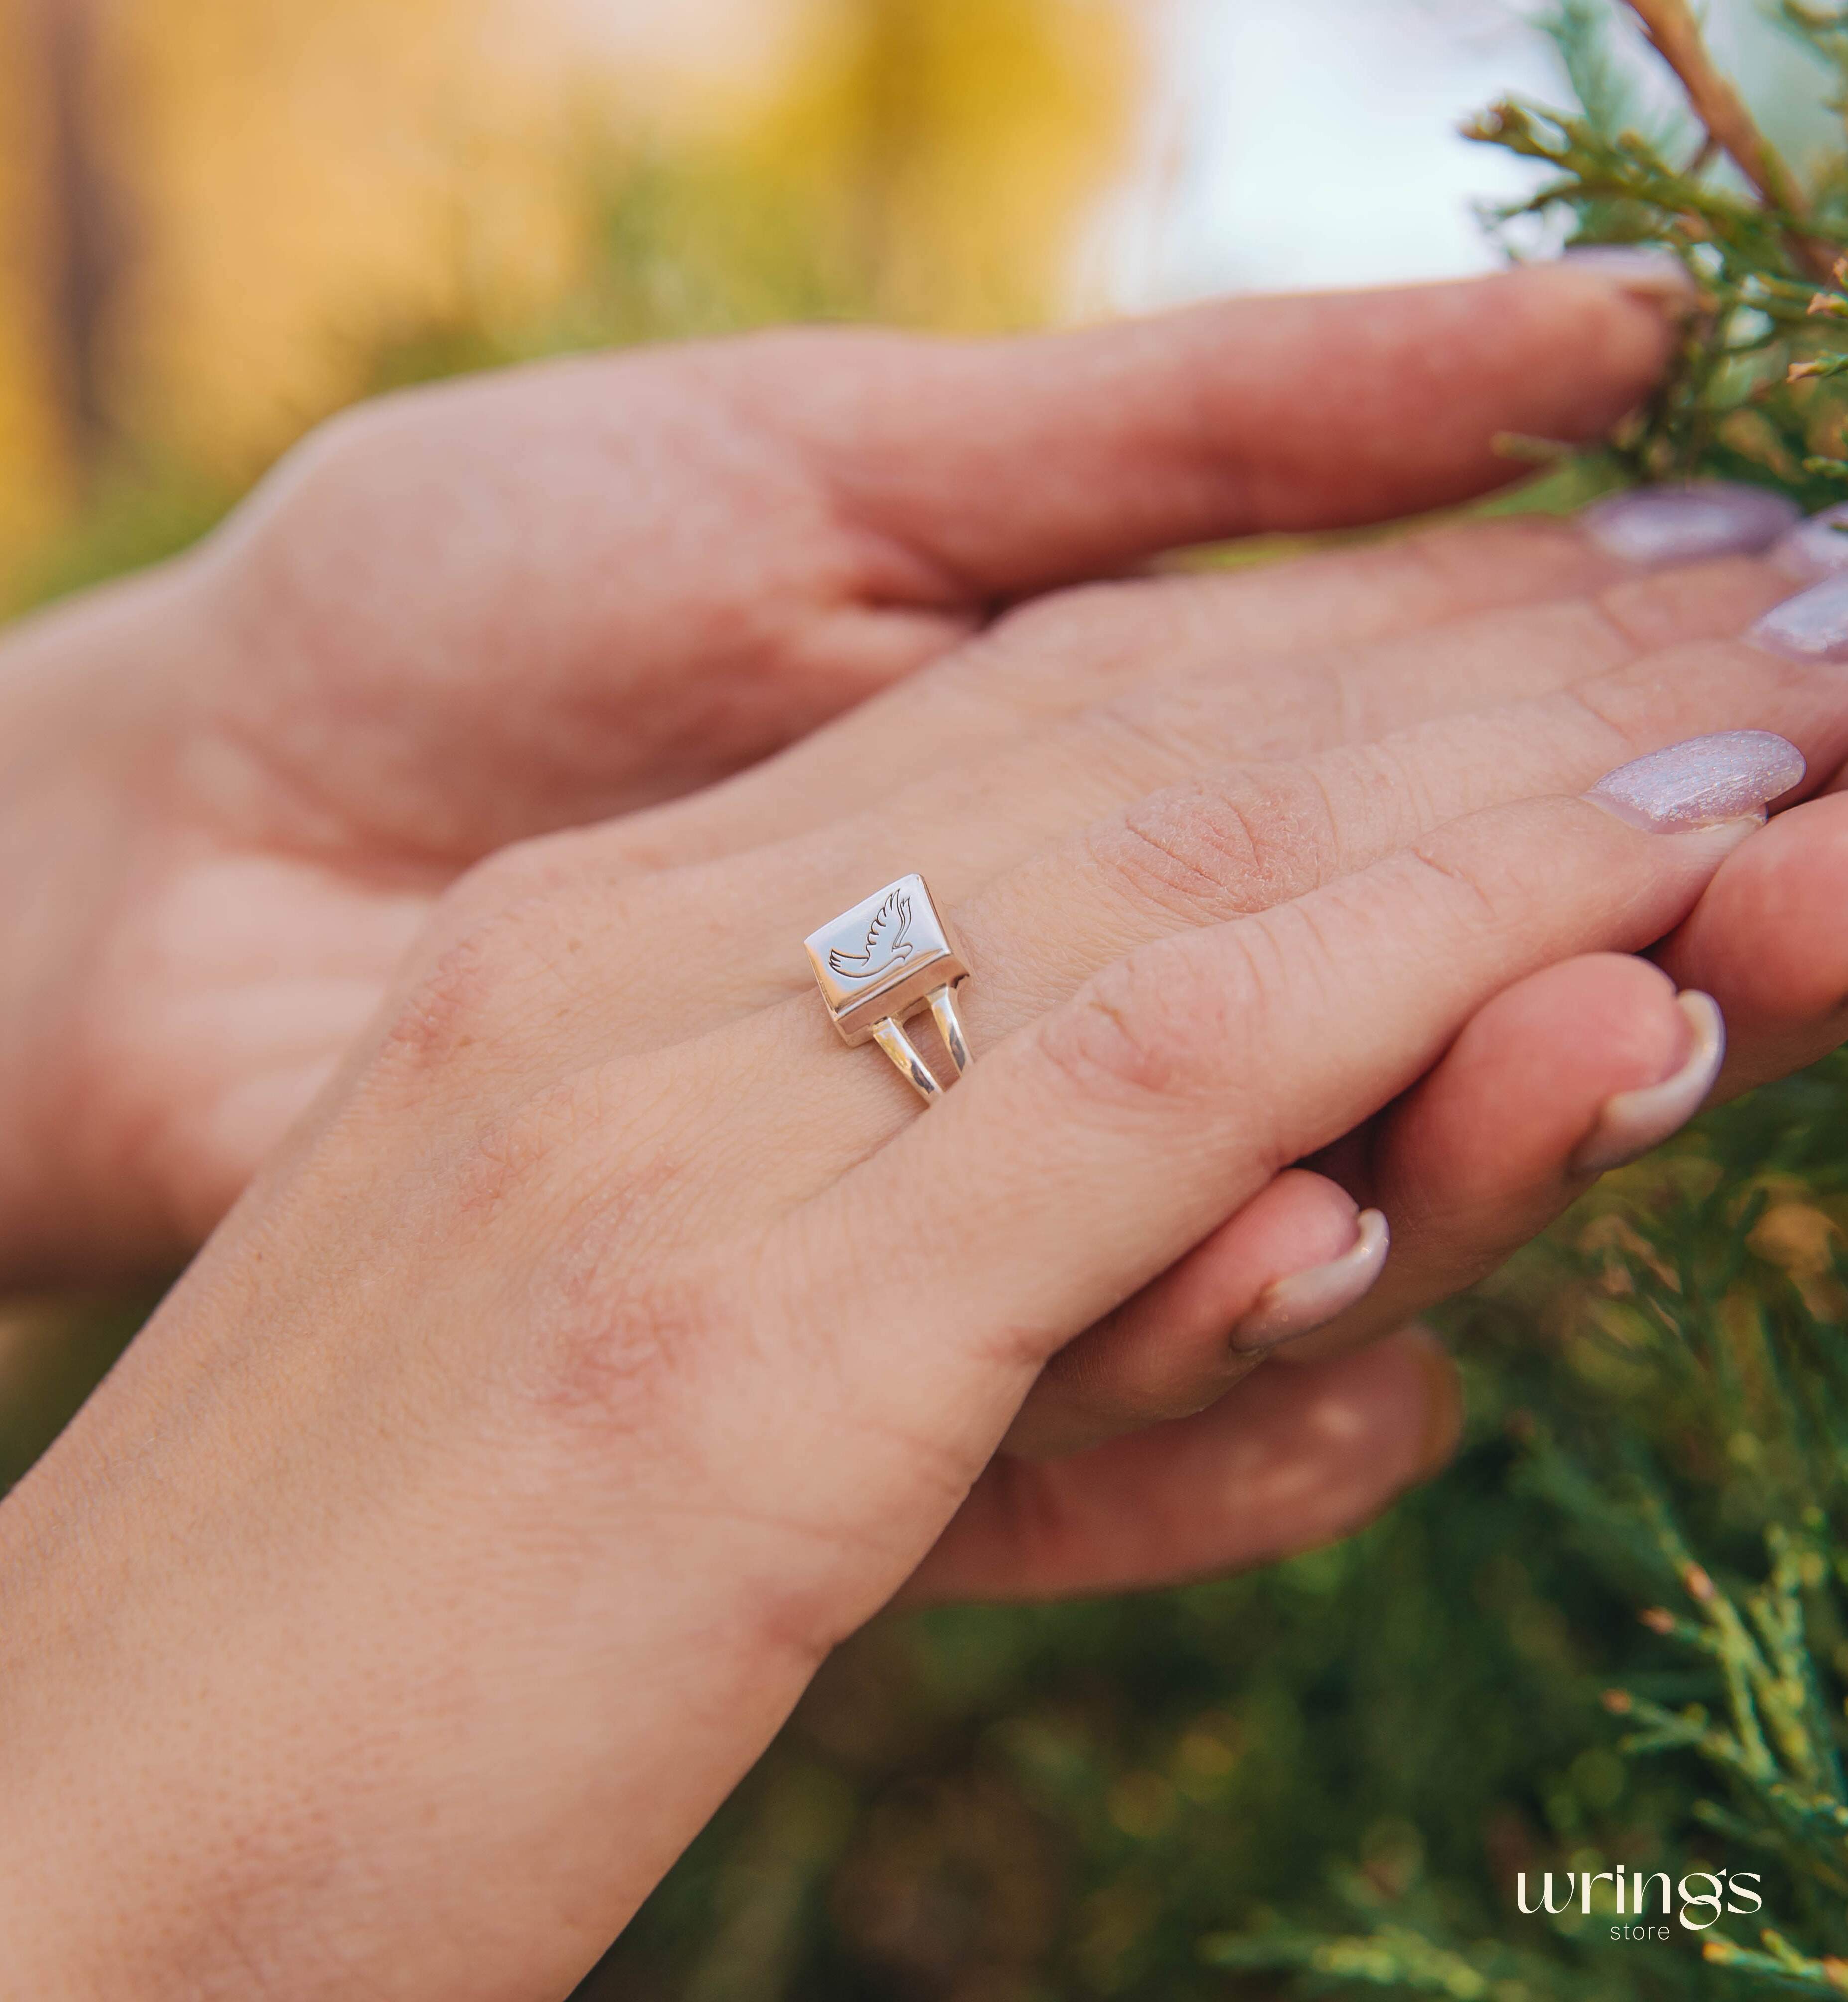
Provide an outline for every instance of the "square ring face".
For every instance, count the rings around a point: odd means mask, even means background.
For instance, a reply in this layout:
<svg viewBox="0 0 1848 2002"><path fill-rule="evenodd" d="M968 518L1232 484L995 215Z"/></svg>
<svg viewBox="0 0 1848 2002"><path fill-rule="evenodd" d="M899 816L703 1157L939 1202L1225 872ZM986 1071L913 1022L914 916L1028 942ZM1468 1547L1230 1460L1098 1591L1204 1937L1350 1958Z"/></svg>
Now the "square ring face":
<svg viewBox="0 0 1848 2002"><path fill-rule="evenodd" d="M875 1024L889 1016L898 1020L926 1004L929 992L967 977L968 970L954 933L937 910L922 877L913 874L891 883L810 936L805 943L819 985L836 1027L849 1045L869 1041Z"/></svg>

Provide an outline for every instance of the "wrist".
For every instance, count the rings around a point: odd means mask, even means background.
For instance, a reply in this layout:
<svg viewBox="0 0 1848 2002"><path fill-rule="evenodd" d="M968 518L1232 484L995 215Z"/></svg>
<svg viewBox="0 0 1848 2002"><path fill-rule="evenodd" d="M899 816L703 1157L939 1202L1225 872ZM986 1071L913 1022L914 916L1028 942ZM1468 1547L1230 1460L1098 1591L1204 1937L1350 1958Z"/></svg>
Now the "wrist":
<svg viewBox="0 0 1848 2002"><path fill-rule="evenodd" d="M207 626L194 567L183 561L33 616L0 638L0 1283L13 1284L157 1267L180 1248L154 1191L141 1186L129 1138L105 1112L103 1066L95 1045L96 997L112 977L111 940L161 850L177 803L189 668L200 656Z"/></svg>
<svg viewBox="0 0 1848 2002"><path fill-rule="evenodd" d="M271 1205L244 1212L214 1242L97 1396L0 1510L0 1929L20 1993L84 1998L405 1993L472 1999L564 1990L584 1972L780 1725L819 1658L805 1619L795 1638L739 1575L787 1532L714 1515L689 1441L623 1453L515 1395L504 1328L461 1318L443 1344L403 1340L413 1316L356 1222L378 1187L351 1156L337 1177L318 1172L313 1240L359 1247L300 1294L302 1236ZM403 1155L367 1153L386 1171L427 1142L411 1121ZM422 1413L381 1433L364 1413ZM277 1395L270 1370L286 1355L288 1389Z"/></svg>

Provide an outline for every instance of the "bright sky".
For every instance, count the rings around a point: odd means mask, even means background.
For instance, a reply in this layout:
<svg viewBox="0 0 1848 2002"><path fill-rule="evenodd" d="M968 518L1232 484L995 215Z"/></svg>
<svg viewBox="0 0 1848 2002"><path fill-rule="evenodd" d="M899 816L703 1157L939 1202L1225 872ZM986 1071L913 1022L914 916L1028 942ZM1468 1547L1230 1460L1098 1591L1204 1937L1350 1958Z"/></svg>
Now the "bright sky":
<svg viewBox="0 0 1848 2002"><path fill-rule="evenodd" d="M1497 0L1156 0L1163 15L1157 40L1159 69L1138 171L1104 218L1080 284L1120 304L1147 305L1219 288L1313 288L1484 269L1493 257L1470 210L1471 198L1509 194L1524 184L1512 162L1457 136L1463 117L1510 89L1557 99L1559 92L1546 45Z"/></svg>
<svg viewBox="0 0 1848 2002"><path fill-rule="evenodd" d="M1520 192L1532 182L1509 156L1461 139L1456 127L1472 113L1510 92L1557 103L1564 95L1550 46L1525 18L1548 0L1121 0L1147 26L1156 63L1137 159L1123 187L1102 210L1073 276L1074 307L1146 306L1219 289L1333 286L1463 274L1497 261L1473 214L1472 202ZM748 89L824 0L553 0L648 87L648 78L696 73ZM1707 11L1717 45L1765 111L1819 94L1761 16L1763 0L1712 0Z"/></svg>
<svg viewBox="0 0 1848 2002"><path fill-rule="evenodd" d="M1521 178L1501 157L1456 136L1462 118L1510 88L1557 97L1546 47L1515 10L1519 0L1122 0L1146 24L1156 60L1139 155L1125 186L1101 214L1073 280L1075 306L1144 305L1229 286L1330 285L1480 269L1491 257L1469 211L1470 197L1513 190ZM657 105L672 103L676 74L749 89L826 0L551 0L581 33L601 47Z"/></svg>
<svg viewBox="0 0 1848 2002"><path fill-rule="evenodd" d="M1473 202L1521 194L1533 183L1522 162L1459 137L1457 127L1473 112L1511 93L1557 104L1567 100L1552 47L1531 23L1549 0L1130 0L1154 25L1159 65L1137 171L1100 221L1077 279L1079 302L1144 306L1222 288L1317 287L1461 274L1498 261L1473 214ZM1711 0L1703 11L1713 46L1780 142L1800 160L1811 146L1840 140L1829 127L1821 73L1770 21L1765 0ZM1679 105L1677 86L1630 33L1648 103Z"/></svg>

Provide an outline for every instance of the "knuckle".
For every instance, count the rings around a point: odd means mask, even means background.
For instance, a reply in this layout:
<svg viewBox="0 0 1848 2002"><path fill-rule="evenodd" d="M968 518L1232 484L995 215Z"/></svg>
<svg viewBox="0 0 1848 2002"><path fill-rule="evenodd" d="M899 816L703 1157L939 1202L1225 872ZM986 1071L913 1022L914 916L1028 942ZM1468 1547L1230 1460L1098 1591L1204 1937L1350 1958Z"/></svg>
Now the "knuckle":
<svg viewBox="0 0 1848 2002"><path fill-rule="evenodd" d="M1403 850L1405 884L1414 913L1424 918L1439 939L1459 925L1501 933L1532 906L1550 877L1546 862L1515 846L1465 848L1441 830Z"/></svg>
<svg viewBox="0 0 1848 2002"><path fill-rule="evenodd" d="M546 908L548 885L539 864L515 852L479 866L445 893L431 919L426 955L391 1016L379 1048L380 1066L387 1071L406 1070L423 1083L432 1072L472 1053L478 1058L501 1044L520 1020L520 998L528 991L539 964L532 936L534 919Z"/></svg>
<svg viewBox="0 0 1848 2002"><path fill-rule="evenodd" d="M390 1017L381 1039L374 1069L388 1080L406 1072L421 1086L432 1073L485 1044L497 1040L506 1018L510 975L507 956L493 925L472 927L440 948L414 977Z"/></svg>
<svg viewBox="0 0 1848 2002"><path fill-rule="evenodd" d="M479 1056L521 1033L529 1039L568 1020L574 999L589 985L596 939L624 935L643 888L608 880L582 847L584 836L550 835L513 845L476 865L445 891L427 927L424 958L396 1012L383 1041L384 1054L421 1074L472 1049ZM536 1053L528 1040L521 1048L528 1059Z"/></svg>
<svg viewBox="0 0 1848 2002"><path fill-rule="evenodd" d="M1329 797L1311 772L1299 766L1259 770L1241 767L1219 777L1198 779L1152 795L1086 835L1092 862L1133 905L1191 923L1219 923L1269 908L1319 881L1336 866L1341 842Z"/></svg>
<svg viewBox="0 0 1848 2002"><path fill-rule="evenodd" d="M1576 630L1575 640L1588 661L1606 662L1607 671L1619 670L1640 651L1654 651L1673 644L1676 633L1672 622L1684 598L1679 595L1672 601L1665 598L1658 583L1646 578L1626 581L1594 592L1571 606L1568 614Z"/></svg>
<svg viewBox="0 0 1848 2002"><path fill-rule="evenodd" d="M1651 706L1658 700L1662 683L1654 664L1644 664L1640 682L1634 662L1560 691L1545 705L1543 723L1548 728L1562 727L1602 757L1619 763L1637 754L1631 731L1638 729L1646 736L1650 727ZM1517 729L1525 719L1515 713L1508 720Z"/></svg>
<svg viewBox="0 0 1848 2002"><path fill-rule="evenodd" d="M1448 615L1457 604L1460 595L1466 605L1480 600L1483 577L1501 570L1542 577L1557 577L1562 588L1571 588L1582 559L1582 546L1576 533L1564 521L1537 515L1448 524L1422 532L1388 546L1434 589L1433 609Z"/></svg>
<svg viewBox="0 0 1848 2002"><path fill-rule="evenodd" d="M467 1124L455 1142L443 1170L451 1204L456 1216L471 1229L492 1229L498 1219L513 1213L525 1200L539 1195L546 1168L556 1160L562 1138L572 1128L567 1083L541 1088L507 1107L493 1106Z"/></svg>
<svg viewBox="0 0 1848 2002"><path fill-rule="evenodd" d="M1062 1090L1084 1103L1133 1110L1152 1102L1190 1101L1226 1084L1245 1035L1258 994L1253 961L1228 936L1226 950L1215 954L1210 973L1182 940L1163 940L1144 947L1095 978L1069 1006L1044 1018L1035 1032L1040 1055Z"/></svg>
<svg viewBox="0 0 1848 2002"><path fill-rule="evenodd" d="M983 634L983 642L1001 659L1045 665L1049 671L1064 672L1076 657L1092 672L1119 668L1141 677L1151 658L1180 651L1205 631L1222 630L1222 609L1217 578L1163 577L1103 579L1080 583L1047 596L1027 599L1003 611Z"/></svg>
<svg viewBox="0 0 1848 2002"><path fill-rule="evenodd" d="M583 835L568 832L514 842L475 863L446 891L441 901L442 911L453 925L486 923L511 916L549 897L561 897L568 892L575 879L574 865L582 851Z"/></svg>
<svg viewBox="0 0 1848 2002"><path fill-rule="evenodd" d="M650 1261L646 1282L632 1275L639 1263L632 1247L622 1260L612 1260L598 1250L601 1233L578 1237L550 1261L532 1292L517 1393L522 1400L570 1427L607 1435L677 1437L685 1428L663 1422L667 1414L696 1408L702 1382L710 1392L724 1324L701 1278Z"/></svg>
<svg viewBox="0 0 1848 2002"><path fill-rule="evenodd" d="M395 400L389 398L354 405L321 422L282 459L261 490L260 521L271 532L267 542L278 557L285 554L297 518L305 514L344 513L381 459L397 451L406 413Z"/></svg>
<svg viewBox="0 0 1848 2002"><path fill-rule="evenodd" d="M508 1388L519 1400L573 1424L606 1432L636 1432L649 1416L685 1398L696 1377L706 1376L716 1336L727 1324L714 1275L730 1261L690 1255L696 1231L683 1200L698 1152L675 1118L662 1076L626 1063L561 1078L476 1126L451 1170L459 1214L486 1231L507 1216L509 1231L528 1246L520 1307L521 1339L509 1346Z"/></svg>
<svg viewBox="0 0 1848 2002"><path fill-rule="evenodd" d="M331 625L348 632L365 620L382 620L401 595L406 558L403 539L381 536L377 525L396 505L415 521L427 515L431 504L427 452L415 448L430 420L422 399L388 397L351 408L323 422L284 456L239 512L220 549L236 614L270 645L281 633L302 647ZM340 607L340 618L329 621L330 605Z"/></svg>
<svg viewBox="0 0 1848 2002"><path fill-rule="evenodd" d="M317 424L282 461L279 469L284 484L299 491L331 479L342 480L356 462L363 467L376 448L385 426L378 403L359 403L347 408Z"/></svg>
<svg viewBox="0 0 1848 2002"><path fill-rule="evenodd" d="M884 386L915 390L911 375L930 350L914 337L894 330L811 325L770 327L683 347L674 358L675 364L689 367L713 392L737 399L755 431L787 425L797 434L815 430L824 436L836 424L853 417L856 394ZM818 396L816 385L840 385L838 396ZM792 401L792 388L802 392Z"/></svg>

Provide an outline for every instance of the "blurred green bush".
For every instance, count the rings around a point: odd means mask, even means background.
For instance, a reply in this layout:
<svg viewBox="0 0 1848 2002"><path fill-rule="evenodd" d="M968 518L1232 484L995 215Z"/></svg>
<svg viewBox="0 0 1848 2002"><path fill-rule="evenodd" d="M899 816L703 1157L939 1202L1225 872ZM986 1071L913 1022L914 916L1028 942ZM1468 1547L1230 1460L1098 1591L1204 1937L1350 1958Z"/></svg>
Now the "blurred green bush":
<svg viewBox="0 0 1848 2002"><path fill-rule="evenodd" d="M944 1613L883 1622L840 1651L787 1730L586 1989L592 1997L1020 2002L1096 1995L1153 2002L1278 1993L1278 1969L1302 1970L1309 1994L1387 1990L1501 2002L1662 2002L1757 1991L1768 1977L1701 1957L1716 1934L1753 1943L1734 1919L1658 1944L1611 1940L1607 1882L1590 1917L1518 1913L1517 1872L1760 1871L1766 1907L1823 1958L1848 1951L1841 1826L1791 1836L1766 1800L1794 1777L1778 1760L1756 1778L1689 1752L1627 1756L1638 1705L1704 1709L1690 1739L1730 1731L1726 1660L1659 1627L1658 1606L1706 1633L1713 1607L1690 1597L1668 1525L1739 1599L1766 1575L1766 1532L1780 1530L1817 1561L1794 1585L1810 1624L1798 1656L1819 1742L1839 1740L1848 1658L1841 1581L1848 1554L1847 1063L1839 1059L1707 1118L1671 1148L1607 1183L1478 1296L1449 1311L1470 1384L1470 1440L1453 1470L1361 1536L1247 1579L1091 1605ZM1841 1992L1828 1974L1798 1978L1808 1993ZM1839 1776L1814 1790L1840 1805Z"/></svg>
<svg viewBox="0 0 1848 2002"><path fill-rule="evenodd" d="M1661 2002L1769 1990L1848 1993L1848 1810L1836 1756L1848 1676L1848 1064L1838 1060L1708 1118L1669 1149L1609 1181L1495 1282L1449 1313L1470 1381L1470 1440L1455 1469L1362 1536L1247 1579L1092 1605L943 1613L880 1622L838 1652L786 1731L581 1992L632 2002L1030 2002L1094 1996L1149 2001L1388 1990L1506 2002ZM598 254L541 324L510 330L484 306L375 331L358 378L382 389L570 346L905 309L874 233L817 232L800 183L751 184L723 162L640 150L605 155L590 188ZM1755 1868L1792 1945L1726 1921L1662 1944L1611 1941L1608 1917L1522 1915L1515 1875L1604 1870ZM134 1327L138 1303L23 1306L0 1317L0 1485L23 1472ZM141 452L102 470L82 521L36 574L35 594L69 588L185 545L234 500L231 487L181 460ZM1686 375L1624 452L1699 454L1723 428L1688 397L1748 394L1735 370ZM1562 172L1630 170L1629 139L1592 127L1543 128ZM1616 206L1594 190L1620 235L1649 235L1630 188Z"/></svg>

